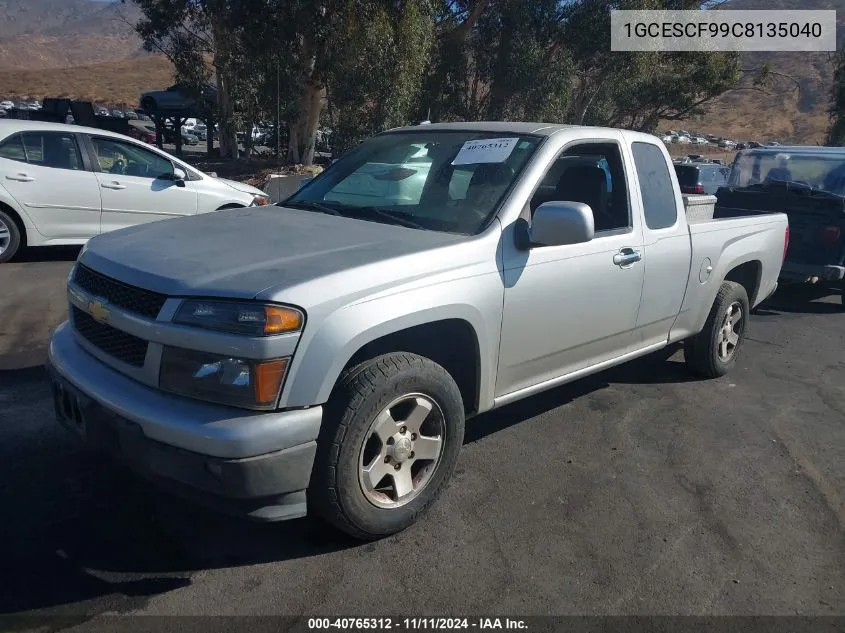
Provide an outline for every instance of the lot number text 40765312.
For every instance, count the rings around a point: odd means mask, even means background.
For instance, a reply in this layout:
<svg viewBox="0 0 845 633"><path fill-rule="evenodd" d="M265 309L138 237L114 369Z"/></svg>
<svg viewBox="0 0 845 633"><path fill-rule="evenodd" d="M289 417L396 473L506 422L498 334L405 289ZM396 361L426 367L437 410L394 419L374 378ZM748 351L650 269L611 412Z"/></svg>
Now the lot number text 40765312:
<svg viewBox="0 0 845 633"><path fill-rule="evenodd" d="M524 620L518 619L492 617L470 618L427 617L395 618L387 617L367 618L309 618L307 625L310 631L335 629L356 631L365 630L417 630L468 629L491 630L501 629L518 630L526 630L528 627Z"/></svg>

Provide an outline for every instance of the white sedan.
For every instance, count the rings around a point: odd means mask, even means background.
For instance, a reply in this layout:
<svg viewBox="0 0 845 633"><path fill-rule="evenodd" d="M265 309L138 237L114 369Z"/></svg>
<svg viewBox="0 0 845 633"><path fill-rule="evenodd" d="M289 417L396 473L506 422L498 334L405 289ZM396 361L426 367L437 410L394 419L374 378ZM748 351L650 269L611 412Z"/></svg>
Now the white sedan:
<svg viewBox="0 0 845 633"><path fill-rule="evenodd" d="M126 136L98 129L72 125L23 120L0 120L0 263L8 261L21 246L78 245L101 233L155 220L233 208L270 204L269 195L255 187L202 173L167 153Z"/></svg>

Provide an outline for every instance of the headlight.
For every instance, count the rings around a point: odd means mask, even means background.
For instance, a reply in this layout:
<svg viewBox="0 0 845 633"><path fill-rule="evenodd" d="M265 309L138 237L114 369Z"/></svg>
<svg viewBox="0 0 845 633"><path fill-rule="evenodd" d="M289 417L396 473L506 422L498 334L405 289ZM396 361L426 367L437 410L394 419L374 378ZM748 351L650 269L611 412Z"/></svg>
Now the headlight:
<svg viewBox="0 0 845 633"><path fill-rule="evenodd" d="M178 310L173 320L175 323L232 333L256 336L265 336L281 334L301 330L305 318L301 311L284 306L222 301L185 300Z"/></svg>
<svg viewBox="0 0 845 633"><path fill-rule="evenodd" d="M283 383L289 362L288 358L259 361L234 358L171 347L163 347L159 383L159 388L164 391L226 405L254 409L270 409L274 407Z"/></svg>
<svg viewBox="0 0 845 633"><path fill-rule="evenodd" d="M270 201L269 197L262 195L255 194L253 197L253 200L250 206L260 206L269 205Z"/></svg>

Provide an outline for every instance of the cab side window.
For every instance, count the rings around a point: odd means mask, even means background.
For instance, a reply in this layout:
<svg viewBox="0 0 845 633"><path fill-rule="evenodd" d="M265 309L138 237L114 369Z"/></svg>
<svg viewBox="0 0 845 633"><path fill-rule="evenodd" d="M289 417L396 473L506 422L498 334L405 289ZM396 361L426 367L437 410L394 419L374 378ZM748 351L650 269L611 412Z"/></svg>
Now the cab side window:
<svg viewBox="0 0 845 633"><path fill-rule="evenodd" d="M588 205L593 212L595 232L617 231L631 227L629 205L620 148L615 143L584 143L567 148L551 165L530 201L531 214L543 203L553 201L581 202Z"/></svg>
<svg viewBox="0 0 845 633"><path fill-rule="evenodd" d="M675 197L675 191L664 154L656 145L642 142L634 142L631 147L637 172L642 200L646 224L649 229L654 230L666 228L673 226L677 219L677 205Z"/></svg>

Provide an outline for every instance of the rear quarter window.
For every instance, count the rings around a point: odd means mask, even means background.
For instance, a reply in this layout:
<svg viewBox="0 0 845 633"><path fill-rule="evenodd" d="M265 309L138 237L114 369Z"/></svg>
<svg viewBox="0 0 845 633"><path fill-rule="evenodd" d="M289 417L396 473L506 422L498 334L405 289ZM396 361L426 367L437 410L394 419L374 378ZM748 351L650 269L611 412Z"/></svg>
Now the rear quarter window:
<svg viewBox="0 0 845 633"><path fill-rule="evenodd" d="M642 142L633 142L632 147L632 152L637 173L644 211L645 221L648 228L654 230L666 228L673 226L677 219L677 208L674 189L667 162L661 149L654 145Z"/></svg>
<svg viewBox="0 0 845 633"><path fill-rule="evenodd" d="M20 134L14 134L14 135L4 140L0 145L0 158L4 158L22 162L26 162L26 155Z"/></svg>

